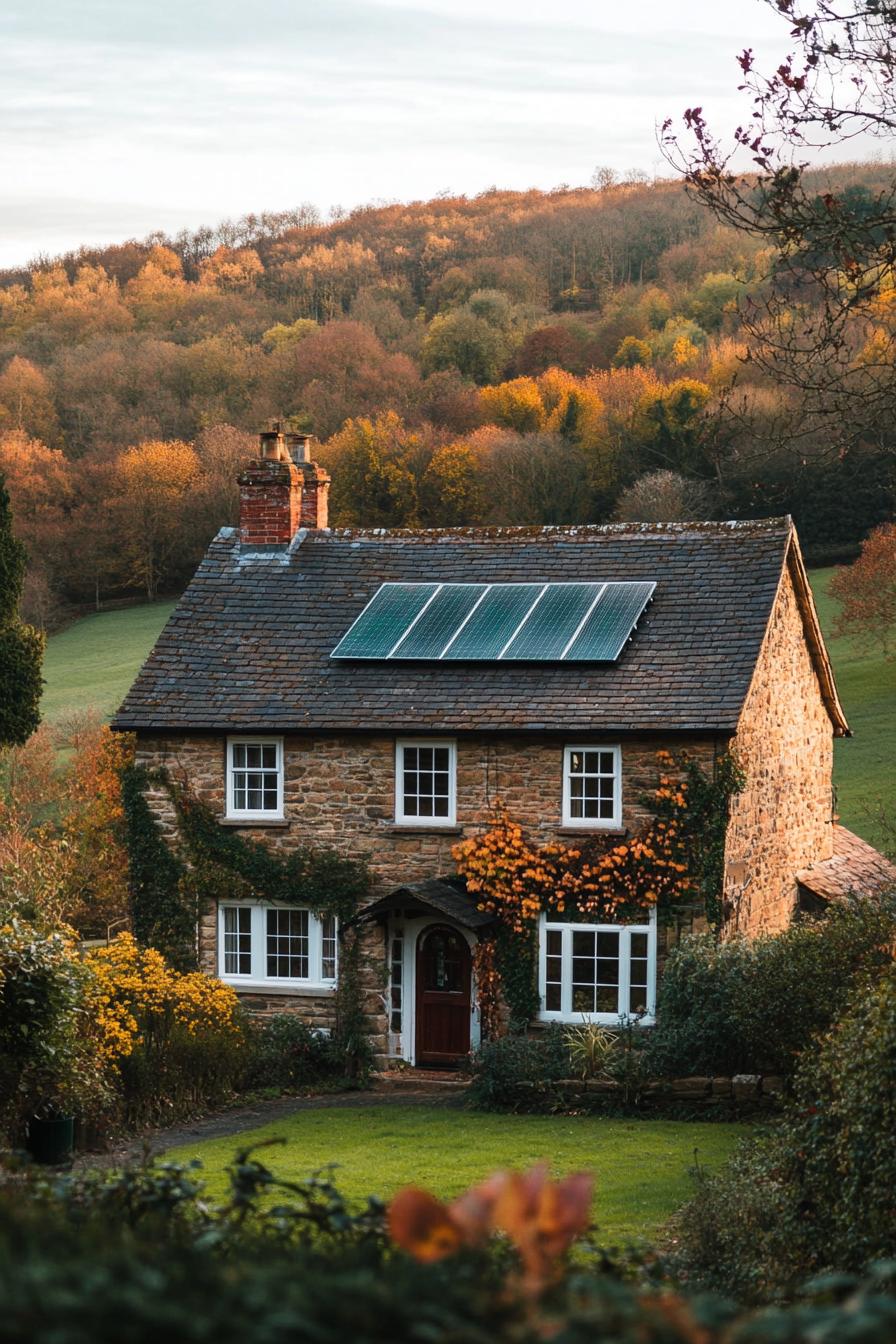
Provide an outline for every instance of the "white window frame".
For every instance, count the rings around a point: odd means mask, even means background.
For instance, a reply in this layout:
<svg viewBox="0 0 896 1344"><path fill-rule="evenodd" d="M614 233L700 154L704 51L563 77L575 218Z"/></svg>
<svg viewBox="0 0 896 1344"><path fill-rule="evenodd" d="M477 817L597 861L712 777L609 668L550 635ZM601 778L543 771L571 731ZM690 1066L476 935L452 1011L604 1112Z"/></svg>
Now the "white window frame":
<svg viewBox="0 0 896 1344"><path fill-rule="evenodd" d="M619 830L622 825L622 754L620 745L596 742L568 744L564 748L562 773L562 827L586 830ZM580 818L572 816L571 761L572 753L582 753L588 751L598 751L613 754L614 786L613 815L609 818Z"/></svg>
<svg viewBox="0 0 896 1344"><path fill-rule="evenodd" d="M457 782L457 745L455 739L441 738L414 737L397 739L395 749L395 823L402 826L426 829L456 826ZM404 811L404 752L406 748L422 748L447 748L449 752L449 814L445 817L408 815Z"/></svg>
<svg viewBox="0 0 896 1344"><path fill-rule="evenodd" d="M591 1022L607 1025L618 1025L625 1022L636 1022L640 1025L651 1025L655 1022L657 963L657 921L655 908L650 911L647 921L638 924L565 922L549 921L543 913L540 919L539 936L539 987L540 1003L539 1020L577 1024ZM619 969L618 1010L614 1013L572 1011L572 931L619 933ZM629 1003L630 981L630 938L632 933L647 934L647 974L646 1013L635 1016L621 1006ZM560 932L562 937L561 1007L558 1011L545 1009L547 981L547 930Z"/></svg>
<svg viewBox="0 0 896 1344"><path fill-rule="evenodd" d="M217 955L218 977L236 988L284 988L333 991L337 983L339 968L338 920L336 926L335 971L333 977L324 978L322 974L323 944L323 921L305 907L283 902L261 902L245 900L225 900L218 903L218 924ZM269 976L267 972L267 915L270 910L296 911L308 910L308 960L309 976L303 977ZM251 970L248 974L227 972L225 968L225 910L250 908Z"/></svg>
<svg viewBox="0 0 896 1344"><path fill-rule="evenodd" d="M225 816L229 819L264 820L284 820L284 754L282 737L259 735L241 735L228 737L226 751L226 807ZM277 749L277 809L237 809L234 799L234 776L233 747L238 746L268 746L273 744Z"/></svg>

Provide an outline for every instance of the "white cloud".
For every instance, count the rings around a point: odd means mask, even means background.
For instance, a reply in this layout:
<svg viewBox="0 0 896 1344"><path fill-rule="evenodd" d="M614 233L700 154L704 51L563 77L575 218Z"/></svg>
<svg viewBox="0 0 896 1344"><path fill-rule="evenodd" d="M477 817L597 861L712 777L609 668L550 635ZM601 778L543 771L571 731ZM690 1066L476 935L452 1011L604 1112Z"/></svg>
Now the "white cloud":
<svg viewBox="0 0 896 1344"><path fill-rule="evenodd" d="M657 170L656 122L698 100L727 127L739 118L735 53L744 45L787 33L760 0L639 0L637 7L592 0L372 0L151 0L45 0L41 5L6 0L0 18L5 73L0 88L0 161L6 204L0 223L0 264L21 264L36 253L206 222L310 199L320 206L424 197L443 189L474 192L493 184L517 188L586 182L595 164Z"/></svg>

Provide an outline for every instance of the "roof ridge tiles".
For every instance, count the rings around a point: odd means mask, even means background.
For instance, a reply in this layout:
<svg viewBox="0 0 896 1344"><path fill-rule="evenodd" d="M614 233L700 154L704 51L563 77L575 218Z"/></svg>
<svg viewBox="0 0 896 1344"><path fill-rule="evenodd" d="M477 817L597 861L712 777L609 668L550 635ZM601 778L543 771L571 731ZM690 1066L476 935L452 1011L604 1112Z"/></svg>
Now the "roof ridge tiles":
<svg viewBox="0 0 896 1344"><path fill-rule="evenodd" d="M626 523L519 526L469 526L431 529L342 527L322 530L312 534L315 540L326 541L358 540L395 541L422 540L468 541L533 540L549 541L568 537L573 539L600 536L615 538L630 536L637 538L655 536L664 537L750 535L761 536L778 534L787 535L792 529L792 518L788 515L766 519L649 523Z"/></svg>

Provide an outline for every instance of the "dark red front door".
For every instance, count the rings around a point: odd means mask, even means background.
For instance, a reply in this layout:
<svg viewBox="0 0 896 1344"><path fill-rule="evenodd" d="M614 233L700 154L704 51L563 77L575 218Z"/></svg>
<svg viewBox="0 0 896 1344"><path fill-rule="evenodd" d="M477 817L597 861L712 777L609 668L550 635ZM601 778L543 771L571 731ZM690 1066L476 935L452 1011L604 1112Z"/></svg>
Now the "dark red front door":
<svg viewBox="0 0 896 1344"><path fill-rule="evenodd" d="M470 1052L471 991L471 953L466 939L457 931L447 927L436 926L427 929L420 935L417 946L416 980L416 1062L421 1065L438 1066L454 1066Z"/></svg>

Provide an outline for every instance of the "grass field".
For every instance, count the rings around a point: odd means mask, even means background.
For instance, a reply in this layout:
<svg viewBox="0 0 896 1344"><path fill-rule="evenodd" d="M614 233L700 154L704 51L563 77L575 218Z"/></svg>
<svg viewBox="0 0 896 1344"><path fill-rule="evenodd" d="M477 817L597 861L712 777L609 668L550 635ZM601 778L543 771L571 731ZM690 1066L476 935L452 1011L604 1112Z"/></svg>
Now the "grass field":
<svg viewBox="0 0 896 1344"><path fill-rule="evenodd" d="M101 719L109 719L121 702L173 609L174 602L158 602L135 607L87 616L48 640L44 666L45 689L42 704L43 717L50 722L56 722L74 712L93 709Z"/></svg>
<svg viewBox="0 0 896 1344"><path fill-rule="evenodd" d="M454 1196L480 1178L502 1167L525 1168L547 1156L554 1176L585 1168L596 1175L594 1214L604 1244L651 1236L689 1196L696 1149L700 1165L714 1170L724 1162L747 1127L738 1124L588 1117L497 1115L426 1106L370 1106L305 1110L256 1131L171 1150L166 1159L201 1159L210 1195L218 1199L226 1193L226 1168L238 1148L273 1137L284 1138L284 1147L271 1147L258 1156L280 1177L297 1180L330 1163L338 1164L335 1181L349 1197L360 1199L369 1194L388 1197L405 1184L417 1184L442 1197Z"/></svg>
<svg viewBox="0 0 896 1344"><path fill-rule="evenodd" d="M844 710L854 736L836 741L834 777L839 813L843 824L877 846L884 846L887 840L880 822L880 811L896 822L896 661L886 661L878 650L859 644L853 639L834 639L831 633L837 614L837 604L827 591L834 568L811 571L810 578Z"/></svg>

